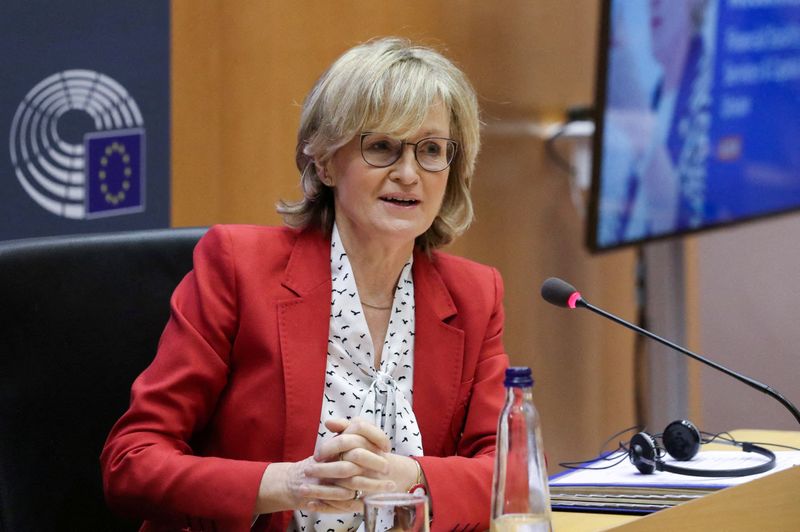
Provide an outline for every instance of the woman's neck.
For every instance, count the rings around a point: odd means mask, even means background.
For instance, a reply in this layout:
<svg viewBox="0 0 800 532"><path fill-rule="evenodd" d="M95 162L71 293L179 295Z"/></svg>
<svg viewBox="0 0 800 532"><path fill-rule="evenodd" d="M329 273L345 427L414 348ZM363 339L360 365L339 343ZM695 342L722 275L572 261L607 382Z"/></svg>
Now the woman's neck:
<svg viewBox="0 0 800 532"><path fill-rule="evenodd" d="M378 239L360 238L347 228L337 224L339 234L352 268L361 301L369 306L383 307L391 305L393 300L395 287L403 267L413 252L414 241L409 243L377 241Z"/></svg>

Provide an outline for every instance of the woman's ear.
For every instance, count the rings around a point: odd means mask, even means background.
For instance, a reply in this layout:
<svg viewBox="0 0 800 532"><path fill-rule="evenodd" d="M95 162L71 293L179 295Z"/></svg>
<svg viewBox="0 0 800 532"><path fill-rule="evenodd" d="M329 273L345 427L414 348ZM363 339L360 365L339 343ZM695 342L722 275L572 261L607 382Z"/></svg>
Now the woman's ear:
<svg viewBox="0 0 800 532"><path fill-rule="evenodd" d="M329 187L333 186L333 181L329 175L327 171L325 166L316 161L314 162L317 175L320 181L325 185Z"/></svg>

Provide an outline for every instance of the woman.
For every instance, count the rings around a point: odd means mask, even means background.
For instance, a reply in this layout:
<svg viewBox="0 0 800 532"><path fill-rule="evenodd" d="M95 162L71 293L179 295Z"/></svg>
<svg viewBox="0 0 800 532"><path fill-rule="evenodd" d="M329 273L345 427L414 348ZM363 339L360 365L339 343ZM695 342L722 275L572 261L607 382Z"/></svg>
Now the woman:
<svg viewBox="0 0 800 532"><path fill-rule="evenodd" d="M460 71L438 53L397 39L383 39L353 48L336 61L311 90L304 105L296 155L304 196L301 201L278 206L291 227L214 226L196 247L193 270L177 288L171 302L172 312L153 364L134 382L130 409L113 428L101 457L107 499L114 508L147 519L142 530L356 530L361 524L362 496L379 491L425 490L431 497L434 529L488 528L491 481L497 415L503 403L502 375L508 362L502 344L502 283L496 270L434 251L465 229L473 217L469 189L479 142L479 123L475 93Z"/></svg>

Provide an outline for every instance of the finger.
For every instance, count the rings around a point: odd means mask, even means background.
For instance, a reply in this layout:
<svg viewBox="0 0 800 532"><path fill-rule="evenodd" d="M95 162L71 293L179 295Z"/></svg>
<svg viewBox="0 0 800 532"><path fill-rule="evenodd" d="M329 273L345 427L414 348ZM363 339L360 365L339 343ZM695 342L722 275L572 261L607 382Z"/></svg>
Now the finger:
<svg viewBox="0 0 800 532"><path fill-rule="evenodd" d="M342 454L343 460L354 464L358 466L363 470L372 472L376 474L388 474L390 470L390 464L388 459L381 453L375 453L363 448L356 448Z"/></svg>
<svg viewBox="0 0 800 532"><path fill-rule="evenodd" d="M390 448L390 443L388 438L382 430L369 421L357 417L350 420L339 418L332 418L325 421L325 426L330 430L337 433L360 434L380 447L385 446L383 450L388 451Z"/></svg>
<svg viewBox="0 0 800 532"><path fill-rule="evenodd" d="M338 460L330 462L319 462L308 466L304 472L306 476L318 479L341 479L363 474L364 470L360 465L348 460Z"/></svg>
<svg viewBox="0 0 800 532"><path fill-rule="evenodd" d="M309 510L320 513L339 513L354 512L363 513L363 502L352 498L347 501L313 500L307 506Z"/></svg>
<svg viewBox="0 0 800 532"><path fill-rule="evenodd" d="M356 434L360 435L385 452L391 451L391 443L387 435L380 428L369 422L360 418L354 418L341 434Z"/></svg>
<svg viewBox="0 0 800 532"><path fill-rule="evenodd" d="M375 453L379 453L383 450L377 446L360 434L341 434L333 438L324 442L315 452L314 459L320 462L340 459L340 455L356 448L362 448Z"/></svg>
<svg viewBox="0 0 800 532"><path fill-rule="evenodd" d="M354 490L331 484L310 484L306 483L296 488L296 494L299 498L317 500L331 500L346 501L354 498Z"/></svg>
<svg viewBox="0 0 800 532"><path fill-rule="evenodd" d="M359 490L363 493L369 493L392 492L396 490L396 484L390 480L384 480L361 476L357 476L339 481L334 485L350 490L352 494L355 490Z"/></svg>
<svg viewBox="0 0 800 532"><path fill-rule="evenodd" d="M330 418L325 421L325 425L328 430L336 433L340 433L347 429L351 422L351 421L344 418Z"/></svg>

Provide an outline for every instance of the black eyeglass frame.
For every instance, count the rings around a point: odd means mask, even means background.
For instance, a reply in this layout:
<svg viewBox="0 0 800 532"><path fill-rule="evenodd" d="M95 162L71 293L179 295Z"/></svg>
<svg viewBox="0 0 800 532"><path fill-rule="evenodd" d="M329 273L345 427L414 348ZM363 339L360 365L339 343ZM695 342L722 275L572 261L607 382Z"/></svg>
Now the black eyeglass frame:
<svg viewBox="0 0 800 532"><path fill-rule="evenodd" d="M403 152L406 145L414 146L413 152L415 160L422 169L429 172L440 172L445 170L450 167L455 159L459 146L458 142L452 139L445 137L438 137L434 136L421 139L415 143L402 140L400 139L401 147L396 158L390 162L384 165L377 165L370 162L364 153L363 144L364 138L370 135L380 134L390 138L391 136L376 132L369 131L360 133L360 151L364 162L373 167L378 168L386 168L394 164L402 158ZM452 155L443 168L436 170L431 170L422 165L418 158L417 147L420 144L431 139L444 140L453 145Z"/></svg>

